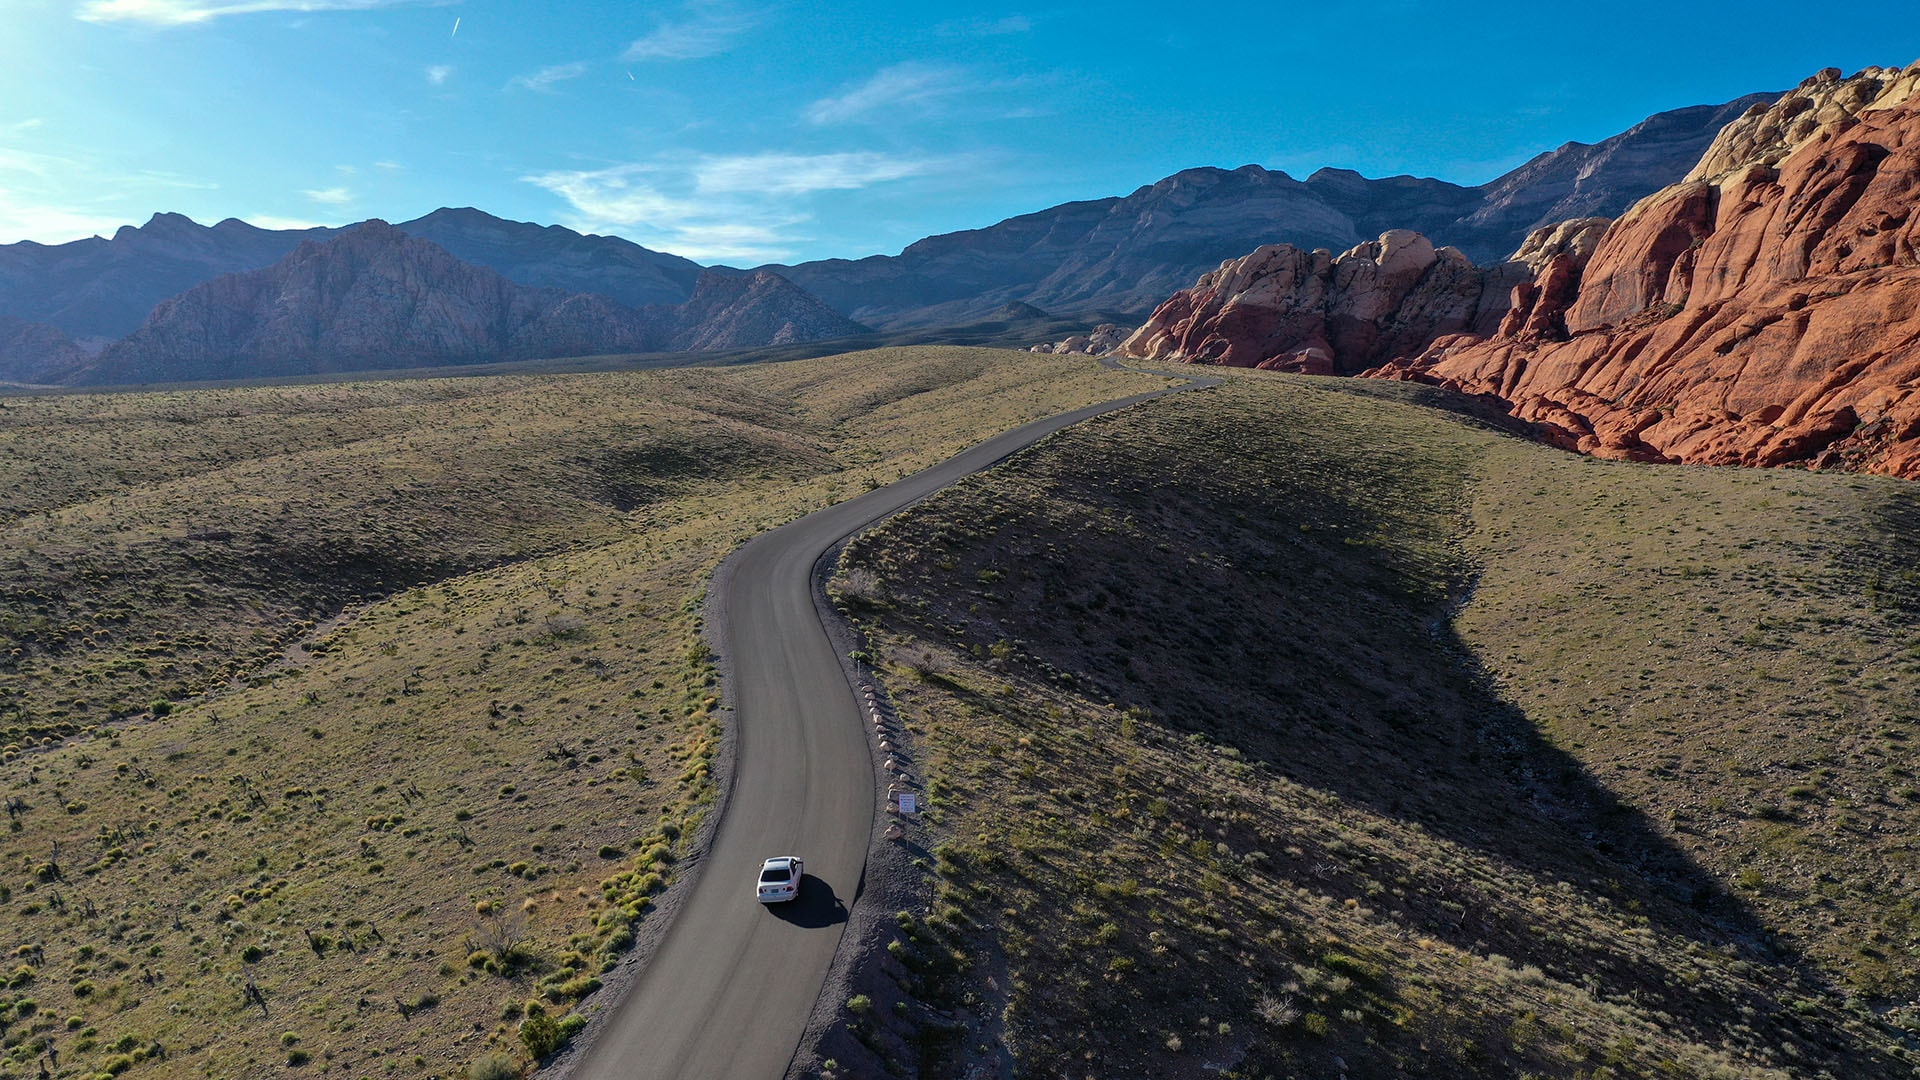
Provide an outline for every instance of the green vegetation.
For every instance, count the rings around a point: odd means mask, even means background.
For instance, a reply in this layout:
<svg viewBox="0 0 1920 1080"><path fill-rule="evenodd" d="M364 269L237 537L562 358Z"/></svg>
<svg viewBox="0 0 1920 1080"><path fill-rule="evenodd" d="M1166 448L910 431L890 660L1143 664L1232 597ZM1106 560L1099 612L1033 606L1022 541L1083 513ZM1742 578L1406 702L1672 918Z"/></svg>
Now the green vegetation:
<svg viewBox="0 0 1920 1080"><path fill-rule="evenodd" d="M1082 424L898 517L850 547L836 591L882 661L928 779L934 902L900 918L901 993L939 1009L917 1027L923 1075L950 1076L991 1058L991 1037L938 1016L1002 1017L1020 1071L1037 1075L1335 1075L1337 1058L1362 1075L1665 1076L1912 1075L1920 916L1910 883L1920 795L1915 775L1919 509L1911 485L1856 476L1649 467L1569 457L1436 408L1451 400L1418 386L1254 376Z"/></svg>
<svg viewBox="0 0 1920 1080"><path fill-rule="evenodd" d="M0 836L0 1074L254 1076L284 1067L349 1076L509 1075L585 1023L577 1010L662 896L710 806L712 763L727 724L699 624L706 577L733 545L767 527L890 480L1027 419L1113 396L1118 377L1082 360L927 347L752 368L410 381L9 399L0 408L0 786L10 830Z"/></svg>

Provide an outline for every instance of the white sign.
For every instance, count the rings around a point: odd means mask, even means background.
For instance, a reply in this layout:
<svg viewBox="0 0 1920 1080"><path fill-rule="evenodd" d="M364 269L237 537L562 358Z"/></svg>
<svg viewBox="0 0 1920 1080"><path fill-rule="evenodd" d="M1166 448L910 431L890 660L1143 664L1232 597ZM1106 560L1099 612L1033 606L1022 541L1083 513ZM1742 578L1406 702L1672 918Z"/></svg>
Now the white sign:
<svg viewBox="0 0 1920 1080"><path fill-rule="evenodd" d="M898 795L898 803L900 812L904 814L912 814L917 813L917 796L912 793L903 792Z"/></svg>

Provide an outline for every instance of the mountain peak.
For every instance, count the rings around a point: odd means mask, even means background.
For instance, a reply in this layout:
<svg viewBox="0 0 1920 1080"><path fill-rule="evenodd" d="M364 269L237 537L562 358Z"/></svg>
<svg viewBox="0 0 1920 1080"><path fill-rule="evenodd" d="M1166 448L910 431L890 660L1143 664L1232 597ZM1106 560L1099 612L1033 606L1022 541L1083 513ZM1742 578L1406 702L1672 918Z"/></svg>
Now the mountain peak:
<svg viewBox="0 0 1920 1080"><path fill-rule="evenodd" d="M119 242L138 242L143 239L167 240L189 236L200 231L202 227L184 215L176 212L156 212L141 226L124 225L115 231L113 240Z"/></svg>

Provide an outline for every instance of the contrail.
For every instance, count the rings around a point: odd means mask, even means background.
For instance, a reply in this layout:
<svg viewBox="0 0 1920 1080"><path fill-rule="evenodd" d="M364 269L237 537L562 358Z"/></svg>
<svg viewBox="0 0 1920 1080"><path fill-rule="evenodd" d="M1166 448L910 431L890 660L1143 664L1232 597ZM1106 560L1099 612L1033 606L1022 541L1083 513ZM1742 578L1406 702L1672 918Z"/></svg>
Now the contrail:
<svg viewBox="0 0 1920 1080"><path fill-rule="evenodd" d="M461 18L457 15L450 37L451 38L457 35L458 30L460 26Z"/></svg>

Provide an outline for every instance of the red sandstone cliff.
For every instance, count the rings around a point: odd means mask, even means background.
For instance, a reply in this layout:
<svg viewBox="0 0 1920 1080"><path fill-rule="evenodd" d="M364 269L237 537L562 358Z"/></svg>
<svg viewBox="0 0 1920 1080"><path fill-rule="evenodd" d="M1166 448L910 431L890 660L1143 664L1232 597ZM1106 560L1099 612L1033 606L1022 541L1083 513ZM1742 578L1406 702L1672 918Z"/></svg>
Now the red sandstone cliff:
<svg viewBox="0 0 1920 1080"><path fill-rule="evenodd" d="M1848 80L1824 71L1766 110L1756 110L1727 128L1688 180L1648 197L1614 222L1584 265L1570 258L1514 292L1514 310L1531 309L1524 321L1509 317L1494 336L1451 335L1369 374L1428 381L1503 398L1516 416L1538 423L1562 445L1603 456L1690 463L1838 467L1920 478L1920 258L1915 257L1920 191L1920 64L1907 70L1872 68Z"/></svg>
<svg viewBox="0 0 1920 1080"><path fill-rule="evenodd" d="M1370 376L1420 380L1498 397L1560 445L1603 456L1667 462L1835 467L1920 477L1920 96L1920 63L1908 69L1869 69L1849 78L1823 71L1770 106L1757 106L1725 128L1687 179L1642 200L1611 224L1593 218L1538 230L1505 266L1482 270L1437 254L1414 234L1393 234L1340 257L1269 247L1224 266L1168 301L1123 349L1130 356L1329 373L1371 365Z"/></svg>

